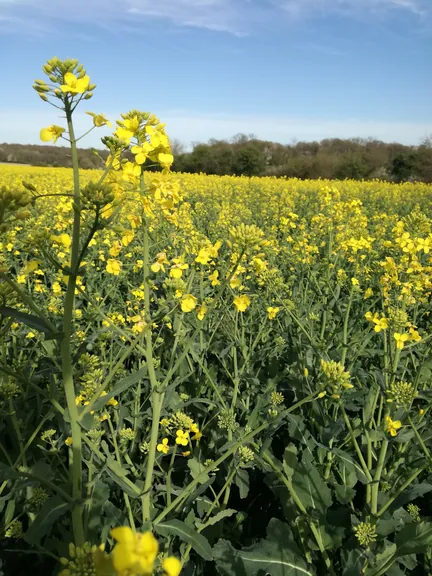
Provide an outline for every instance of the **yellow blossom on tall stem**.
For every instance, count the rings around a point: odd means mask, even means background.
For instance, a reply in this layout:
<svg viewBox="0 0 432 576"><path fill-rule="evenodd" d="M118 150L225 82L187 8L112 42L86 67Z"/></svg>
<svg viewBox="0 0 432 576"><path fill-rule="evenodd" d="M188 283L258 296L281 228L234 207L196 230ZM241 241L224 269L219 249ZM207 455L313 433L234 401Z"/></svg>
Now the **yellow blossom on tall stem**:
<svg viewBox="0 0 432 576"><path fill-rule="evenodd" d="M405 342L409 339L409 335L407 334L394 333L394 338L396 342L396 348L400 350L402 350L404 348Z"/></svg>
<svg viewBox="0 0 432 576"><path fill-rule="evenodd" d="M110 274L112 274L116 276L119 275L120 271L121 271L122 265L121 261L114 259L108 259L106 267L106 271Z"/></svg>
<svg viewBox="0 0 432 576"><path fill-rule="evenodd" d="M64 84L60 86L63 93L69 93L74 95L79 94L85 93L89 88L90 83L90 79L88 75L86 75L82 78L78 78L75 74L68 72L64 75Z"/></svg>

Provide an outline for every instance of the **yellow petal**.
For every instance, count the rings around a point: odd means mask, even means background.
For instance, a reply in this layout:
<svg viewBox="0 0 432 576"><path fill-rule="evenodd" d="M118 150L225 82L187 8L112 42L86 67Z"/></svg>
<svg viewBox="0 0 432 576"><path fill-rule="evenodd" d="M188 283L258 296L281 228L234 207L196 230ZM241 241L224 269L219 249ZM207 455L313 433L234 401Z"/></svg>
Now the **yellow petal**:
<svg viewBox="0 0 432 576"><path fill-rule="evenodd" d="M53 134L50 128L42 128L40 132L40 139L45 142L52 140L53 136Z"/></svg>
<svg viewBox="0 0 432 576"><path fill-rule="evenodd" d="M181 563L177 558L173 557L168 557L163 561L162 566L163 569L167 575L168 576L179 576L182 567Z"/></svg>

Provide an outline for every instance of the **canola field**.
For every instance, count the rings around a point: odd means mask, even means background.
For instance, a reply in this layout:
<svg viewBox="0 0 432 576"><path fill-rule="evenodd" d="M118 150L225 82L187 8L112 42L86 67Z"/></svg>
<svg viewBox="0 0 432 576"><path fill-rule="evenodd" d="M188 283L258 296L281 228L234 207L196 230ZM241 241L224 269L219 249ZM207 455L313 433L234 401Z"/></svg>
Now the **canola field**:
<svg viewBox="0 0 432 576"><path fill-rule="evenodd" d="M26 574L31 564L47 574L151 574L154 569L169 576L181 574L262 575L419 575L432 573L432 466L431 399L432 186L415 183L301 181L269 178L244 178L145 172L143 188L132 166L110 172L101 184L99 171L80 172L81 200L80 259L74 298L72 323L64 324L74 230L73 170L0 165L1 244L0 279L0 556L5 574Z"/></svg>

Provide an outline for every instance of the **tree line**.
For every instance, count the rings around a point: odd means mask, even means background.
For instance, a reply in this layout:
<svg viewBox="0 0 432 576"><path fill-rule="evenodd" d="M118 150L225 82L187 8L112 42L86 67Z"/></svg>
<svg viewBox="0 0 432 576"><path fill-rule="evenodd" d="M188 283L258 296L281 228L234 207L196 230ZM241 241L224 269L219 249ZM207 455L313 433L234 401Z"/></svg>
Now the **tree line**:
<svg viewBox="0 0 432 576"><path fill-rule="evenodd" d="M418 146L408 146L397 143L387 143L372 139L325 139L319 142L299 142L286 145L273 142L260 140L254 136L240 134L228 141L212 139L205 143L194 144L191 151L186 151L179 141L173 141L174 164L172 169L179 172L225 175L296 177L302 179L372 179L376 178L398 182L407 181L415 181L432 182L432 139L426 139ZM53 146L10 144L0 144L0 162L28 164L38 166L71 167L70 148ZM107 152L90 149L79 149L81 168L90 169L100 168L107 156Z"/></svg>

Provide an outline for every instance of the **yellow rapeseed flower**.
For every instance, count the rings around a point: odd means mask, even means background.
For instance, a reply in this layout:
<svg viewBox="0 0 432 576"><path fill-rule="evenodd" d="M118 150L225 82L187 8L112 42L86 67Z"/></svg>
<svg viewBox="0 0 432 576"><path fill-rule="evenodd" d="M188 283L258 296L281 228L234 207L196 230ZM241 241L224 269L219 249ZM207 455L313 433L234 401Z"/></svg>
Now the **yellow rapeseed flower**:
<svg viewBox="0 0 432 576"><path fill-rule="evenodd" d="M194 296L190 294L186 294L182 296L181 303L181 310L185 313L191 312L192 311L196 308L197 304L197 298Z"/></svg>
<svg viewBox="0 0 432 576"><path fill-rule="evenodd" d="M198 320L202 321L204 318L207 311L207 307L205 303L204 303L198 308L197 312L197 316Z"/></svg>
<svg viewBox="0 0 432 576"><path fill-rule="evenodd" d="M409 339L409 335L407 334L394 333L394 338L396 342L396 348L401 350L404 348L405 342Z"/></svg>
<svg viewBox="0 0 432 576"><path fill-rule="evenodd" d="M110 274L112 274L116 276L119 275L120 271L121 271L122 265L121 261L114 259L108 259L107 262L106 267L106 271Z"/></svg>
<svg viewBox="0 0 432 576"><path fill-rule="evenodd" d="M269 307L267 308L268 318L271 320L273 320L276 316L280 310L280 308L278 307Z"/></svg>
<svg viewBox="0 0 432 576"><path fill-rule="evenodd" d="M144 534L134 532L130 527L123 526L111 529L111 536L116 540L116 544L112 553L112 559L114 568L119 576L126 576L131 574L148 575L152 574L155 561L158 553L159 547L158 542L150 531L143 533Z"/></svg>
<svg viewBox="0 0 432 576"><path fill-rule="evenodd" d="M188 446L189 433L179 429L176 433L176 444L184 446Z"/></svg>
<svg viewBox="0 0 432 576"><path fill-rule="evenodd" d="M72 446L73 441L72 437L68 437L67 439L66 437L65 444L68 446Z"/></svg>
<svg viewBox="0 0 432 576"><path fill-rule="evenodd" d="M168 439L169 438L164 438L161 443L160 442L157 446L157 451L166 454L169 452Z"/></svg>
<svg viewBox="0 0 432 576"><path fill-rule="evenodd" d="M401 428L402 424L400 420L393 421L390 416L387 416L385 420L386 420L385 425L385 431L391 435L394 438L397 434L397 430Z"/></svg>
<svg viewBox="0 0 432 576"><path fill-rule="evenodd" d="M101 127L107 125L108 127L112 127L112 123L102 114L96 114L92 112L87 112L85 113L91 116L92 116L94 125L96 127Z"/></svg>
<svg viewBox="0 0 432 576"><path fill-rule="evenodd" d="M76 94L81 94L85 93L88 89L90 84L90 79L88 75L86 75L82 78L77 78L72 72L67 72L64 76L64 84L60 86L63 93Z"/></svg>
<svg viewBox="0 0 432 576"><path fill-rule="evenodd" d="M243 294L243 295L235 297L233 303L239 312L244 312L249 306L251 301L247 295Z"/></svg>
<svg viewBox="0 0 432 576"><path fill-rule="evenodd" d="M48 142L52 140L55 144L65 131L65 129L56 125L52 125L48 127L41 129L40 134L40 139L44 142Z"/></svg>
<svg viewBox="0 0 432 576"><path fill-rule="evenodd" d="M162 563L162 568L166 575L167 576L179 576L182 566L181 562L175 557L167 557Z"/></svg>

